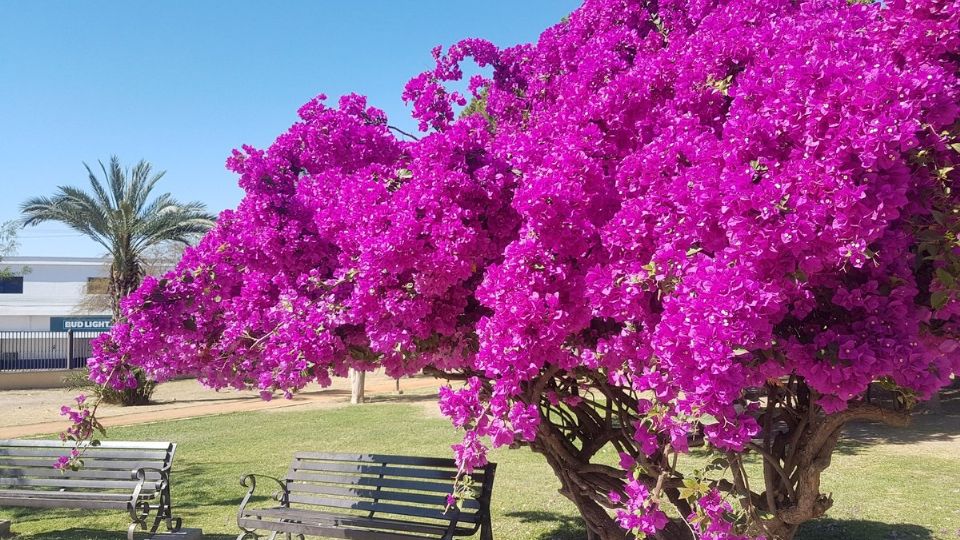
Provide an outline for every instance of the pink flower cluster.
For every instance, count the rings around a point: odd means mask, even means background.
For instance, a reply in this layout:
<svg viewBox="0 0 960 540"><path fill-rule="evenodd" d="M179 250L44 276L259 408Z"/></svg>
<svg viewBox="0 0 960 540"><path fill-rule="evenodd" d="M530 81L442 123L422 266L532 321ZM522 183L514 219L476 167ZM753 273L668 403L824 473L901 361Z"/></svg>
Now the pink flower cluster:
<svg viewBox="0 0 960 540"><path fill-rule="evenodd" d="M80 449L76 448L71 449L69 454L58 457L53 466L56 469L63 471L76 468L81 455Z"/></svg>
<svg viewBox="0 0 960 540"><path fill-rule="evenodd" d="M636 537L641 538L654 534L668 523L668 517L660 508L659 503L653 498L639 471L635 468L636 464L635 460L627 454L621 453L620 465L627 473L627 482L624 489L626 499L617 492L608 493L609 500L615 504L622 504L622 508L618 509L616 513L616 519L620 526L634 533Z"/></svg>
<svg viewBox="0 0 960 540"><path fill-rule="evenodd" d="M701 540L749 540L748 536L734 534L732 522L727 518L733 509L731 504L725 500L717 490L710 490L706 495L698 499L697 503L698 511L687 517L687 521L694 527ZM763 540L764 536L760 536L755 540Z"/></svg>
<svg viewBox="0 0 960 540"><path fill-rule="evenodd" d="M323 95L300 108L300 120L264 151L246 146L227 161L247 193L238 209L222 213L216 228L163 279L150 279L124 302L125 321L97 342L91 368L96 381L129 384L133 365L160 379L191 373L213 388L254 386L268 395L380 365L395 376L429 367L479 374L462 389L441 391L441 408L466 435L455 451L465 471L486 463L485 436L498 446L536 438L540 420L536 406L518 397L547 370L591 370L644 396L637 442L648 455L667 445L684 452L688 435L700 430L715 447L739 452L759 430L751 408L740 401L744 389L787 374L803 377L827 413L841 410L880 377L927 397L959 370L957 285L958 255L945 232L960 230L955 214L958 155L960 4L950 0L894 0L866 5L837 0L662 0L591 0L533 43L502 49L478 39L435 50L436 68L414 78L403 92L427 135L412 143L393 137L384 114L354 94L329 107ZM458 64L468 57L493 68L492 79L474 78L469 88L486 102L486 114L454 118L465 99L444 85L463 76ZM653 531L665 522L642 483L630 483L620 520L628 528Z"/></svg>
<svg viewBox="0 0 960 540"><path fill-rule="evenodd" d="M84 394L79 394L74 400L76 403L76 408L65 405L60 408L60 415L65 417L70 420L70 425L60 436L63 441L69 440L80 441L88 439L91 437L98 424L93 410Z"/></svg>

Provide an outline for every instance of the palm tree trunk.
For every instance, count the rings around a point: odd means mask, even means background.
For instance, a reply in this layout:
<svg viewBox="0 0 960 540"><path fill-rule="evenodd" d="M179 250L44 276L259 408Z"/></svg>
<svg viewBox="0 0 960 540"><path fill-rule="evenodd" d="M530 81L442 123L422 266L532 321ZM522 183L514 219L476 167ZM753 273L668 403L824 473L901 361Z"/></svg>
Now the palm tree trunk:
<svg viewBox="0 0 960 540"><path fill-rule="evenodd" d="M140 265L136 261L128 262L115 260L111 266L110 285L110 298L112 315L115 322L121 318L120 302L128 295L134 291L139 287L142 277Z"/></svg>

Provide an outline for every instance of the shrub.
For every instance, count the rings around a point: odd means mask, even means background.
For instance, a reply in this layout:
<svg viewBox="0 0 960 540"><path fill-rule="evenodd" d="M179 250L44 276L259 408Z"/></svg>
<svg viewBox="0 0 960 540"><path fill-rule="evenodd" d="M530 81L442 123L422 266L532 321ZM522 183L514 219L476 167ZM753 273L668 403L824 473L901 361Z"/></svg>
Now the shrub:
<svg viewBox="0 0 960 540"><path fill-rule="evenodd" d="M117 389L110 385L97 384L90 379L90 373L88 369L73 371L63 379L67 388L92 394L105 403L127 406L145 405L149 403L158 383L148 377L144 371L139 369L133 370L134 379L137 383L136 388L125 388Z"/></svg>

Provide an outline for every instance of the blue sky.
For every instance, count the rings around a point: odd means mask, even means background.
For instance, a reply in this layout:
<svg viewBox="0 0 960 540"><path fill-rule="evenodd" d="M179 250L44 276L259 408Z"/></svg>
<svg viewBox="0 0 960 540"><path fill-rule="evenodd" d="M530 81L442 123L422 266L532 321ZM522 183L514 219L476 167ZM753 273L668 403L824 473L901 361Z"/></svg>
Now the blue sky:
<svg viewBox="0 0 960 540"><path fill-rule="evenodd" d="M32 196L52 194L59 184L86 185L83 161L93 165L115 153L128 165L143 157L168 173L158 188L185 200L200 200L215 212L235 206L242 196L234 175L223 168L231 149L244 144L265 147L295 120L297 107L322 91L333 99L349 91L365 94L401 128L416 129L400 96L405 81L431 64L430 49L439 44L448 45L463 37L483 37L501 46L530 41L579 5L573 0L495 0L483 3L430 0L301 1L269 2L240 1L90 2L60 1L33 2L0 0L0 221L17 218L19 203ZM20 256L99 256L103 251L98 245L58 225L46 224L20 232Z"/></svg>

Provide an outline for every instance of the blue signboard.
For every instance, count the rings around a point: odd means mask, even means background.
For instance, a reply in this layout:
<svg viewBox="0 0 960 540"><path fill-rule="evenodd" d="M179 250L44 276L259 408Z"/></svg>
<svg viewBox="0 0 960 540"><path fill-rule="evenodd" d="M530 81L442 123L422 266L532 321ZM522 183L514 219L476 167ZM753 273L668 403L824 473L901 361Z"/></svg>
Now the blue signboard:
<svg viewBox="0 0 960 540"><path fill-rule="evenodd" d="M70 330L79 331L108 331L112 326L112 317L108 316L73 316L69 317L50 317L50 331L66 331Z"/></svg>

